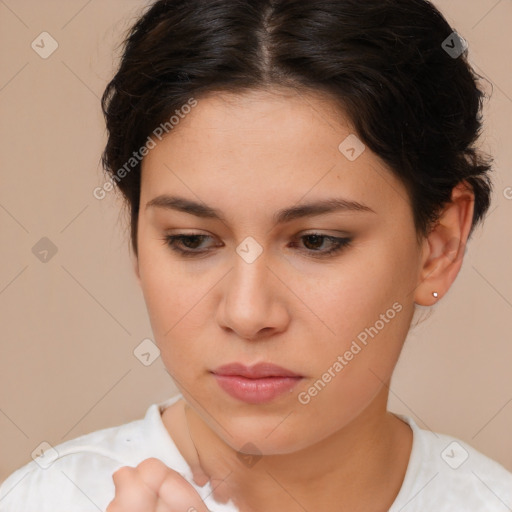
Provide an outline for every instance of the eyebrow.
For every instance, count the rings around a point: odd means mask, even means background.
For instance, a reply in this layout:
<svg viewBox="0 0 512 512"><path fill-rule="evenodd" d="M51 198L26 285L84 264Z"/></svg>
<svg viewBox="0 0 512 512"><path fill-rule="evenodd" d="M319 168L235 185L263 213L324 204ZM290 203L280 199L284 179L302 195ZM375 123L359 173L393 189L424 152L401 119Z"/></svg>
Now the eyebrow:
<svg viewBox="0 0 512 512"><path fill-rule="evenodd" d="M273 221L275 225L285 223L300 218L320 215L340 211L369 212L376 213L373 209L366 205L358 202L341 198L330 198L326 199L302 204L278 210L273 216ZM146 203L145 209L155 207L187 213L198 217L219 220L226 223L226 220L221 211L205 204L194 201L183 197L166 195L159 195Z"/></svg>

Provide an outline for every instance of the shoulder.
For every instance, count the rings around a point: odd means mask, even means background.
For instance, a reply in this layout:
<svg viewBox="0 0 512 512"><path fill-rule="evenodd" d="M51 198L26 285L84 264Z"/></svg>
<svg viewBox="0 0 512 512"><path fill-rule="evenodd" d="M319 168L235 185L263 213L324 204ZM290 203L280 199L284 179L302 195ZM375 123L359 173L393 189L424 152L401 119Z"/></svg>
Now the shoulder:
<svg viewBox="0 0 512 512"><path fill-rule="evenodd" d="M158 404L153 404L147 411L145 418L121 425L92 432L52 447L48 445L42 448L42 454L12 473L0 486L0 512L19 512L28 511L49 512L84 512L105 510L116 493L111 475L122 466L135 466L145 459L159 454L155 450L155 444L162 440L157 436L164 434L158 429ZM166 461L169 466L173 459L170 455Z"/></svg>
<svg viewBox="0 0 512 512"><path fill-rule="evenodd" d="M480 452L467 443L452 436L419 428L410 417L398 415L410 424L414 434L412 452L402 488L390 512L394 512L408 503L407 511L437 510L436 512L459 510L470 512L510 512L512 508L512 473L497 462Z"/></svg>

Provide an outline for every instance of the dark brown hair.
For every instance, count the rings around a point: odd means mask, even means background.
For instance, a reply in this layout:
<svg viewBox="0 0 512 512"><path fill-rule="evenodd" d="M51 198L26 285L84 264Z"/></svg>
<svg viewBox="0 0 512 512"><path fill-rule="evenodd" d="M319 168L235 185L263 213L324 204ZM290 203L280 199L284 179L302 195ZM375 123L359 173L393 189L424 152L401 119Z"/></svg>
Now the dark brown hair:
<svg viewBox="0 0 512 512"><path fill-rule="evenodd" d="M242 92L252 89L283 86L327 95L343 108L364 144L386 163L406 187L412 206L416 231L420 237L426 235L451 197L452 188L463 180L474 190L475 208L471 232L489 208L491 184L488 174L493 160L475 147L481 128L481 114L484 91L477 86L479 78L467 61L467 50L454 55L449 49L460 45L447 21L429 1L421 0L157 0L136 21L125 40L119 69L103 94L102 105L109 137L101 159L104 169L120 190L130 209L132 247L137 255L137 227L140 191L140 161L128 173L116 174L145 142L153 131L190 100L215 91Z"/></svg>

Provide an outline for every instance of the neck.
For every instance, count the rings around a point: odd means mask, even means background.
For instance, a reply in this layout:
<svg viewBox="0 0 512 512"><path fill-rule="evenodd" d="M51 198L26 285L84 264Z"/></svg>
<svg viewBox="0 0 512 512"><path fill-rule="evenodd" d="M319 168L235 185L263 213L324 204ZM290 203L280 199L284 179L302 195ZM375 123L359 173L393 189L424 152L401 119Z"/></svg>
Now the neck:
<svg viewBox="0 0 512 512"><path fill-rule="evenodd" d="M388 510L398 493L404 478L412 446L412 432L409 426L392 414L386 411L387 392L383 391L363 413L335 433L309 447L289 454L269 455L241 460L237 451L227 444L189 407L185 415L190 435L197 451L200 463L210 479L215 499L222 502L232 499L241 512L285 510L291 512L307 510L322 510L326 512L346 510L371 511Z"/></svg>

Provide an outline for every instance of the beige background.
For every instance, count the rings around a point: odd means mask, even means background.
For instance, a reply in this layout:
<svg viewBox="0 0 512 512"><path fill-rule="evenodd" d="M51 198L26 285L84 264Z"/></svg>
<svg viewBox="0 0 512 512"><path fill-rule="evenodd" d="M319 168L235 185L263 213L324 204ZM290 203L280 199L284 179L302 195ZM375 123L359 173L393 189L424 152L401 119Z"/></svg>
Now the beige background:
<svg viewBox="0 0 512 512"><path fill-rule="evenodd" d="M31 458L31 454L43 440L55 445L91 431L142 418L148 406L177 392L160 359L146 367L132 353L143 339L152 337L143 298L131 270L125 224L113 192L100 202L91 195L94 188L103 182L99 159L106 138L99 98L114 69L115 47L125 30L146 3L140 0L44 0L0 0L0 151L1 159L0 226L2 250L0 277L1 350L0 371L0 481ZM486 107L487 121L483 147L496 156L495 190L492 208L484 226L475 233L456 283L425 322L410 332L392 383L389 408L393 411L412 415L420 426L458 437L512 470L512 289L511 236L512 186L512 73L510 68L512 4L509 0L439 0L435 3L469 44L471 62L495 85L492 99ZM47 60L40 57L30 45L45 30L58 42L58 48ZM31 250L42 237L50 238L58 251L43 264Z"/></svg>

